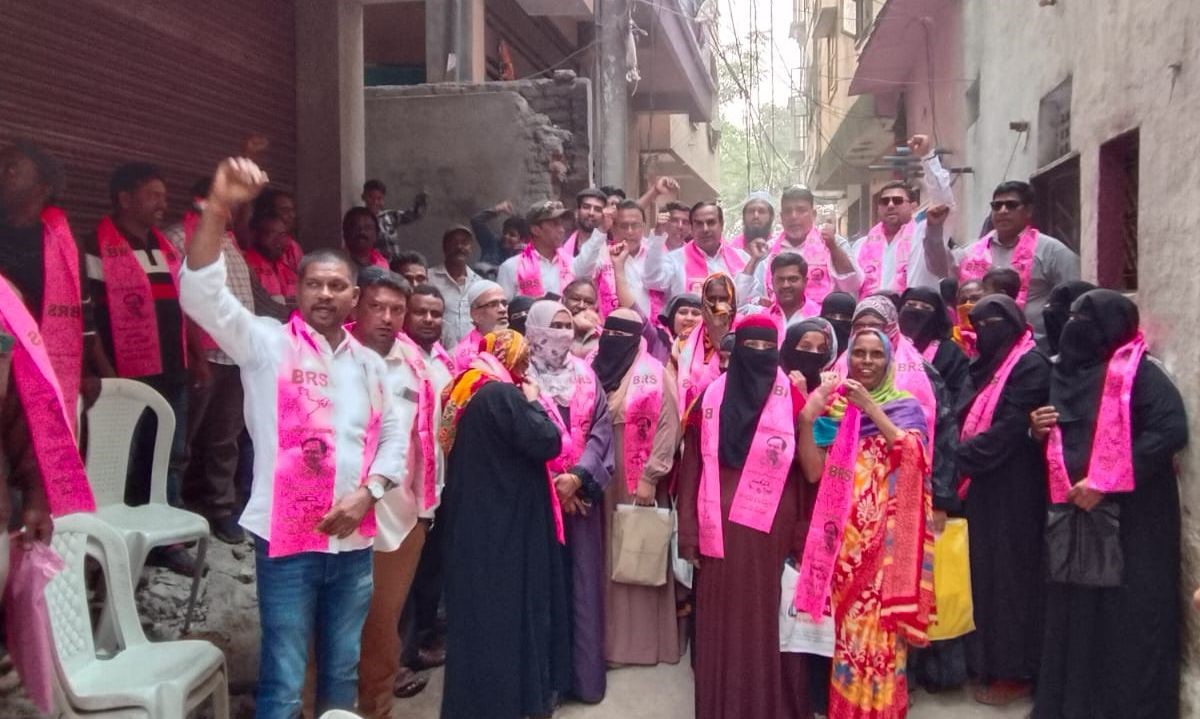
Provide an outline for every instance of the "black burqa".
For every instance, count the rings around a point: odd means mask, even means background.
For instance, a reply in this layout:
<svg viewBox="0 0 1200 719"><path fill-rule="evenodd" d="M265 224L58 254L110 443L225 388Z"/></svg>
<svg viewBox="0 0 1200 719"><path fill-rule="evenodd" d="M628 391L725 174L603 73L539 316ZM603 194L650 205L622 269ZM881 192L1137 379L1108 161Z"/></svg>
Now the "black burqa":
<svg viewBox="0 0 1200 719"><path fill-rule="evenodd" d="M914 287L906 290L901 297L901 308L898 315L900 331L911 340L918 351L924 354L932 343L937 342L937 348L933 356L927 360L938 370L955 404L967 380L969 360L958 345L951 338L952 323L941 294L936 290L924 287ZM928 305L930 309L909 304L909 299Z"/></svg>
<svg viewBox="0 0 1200 719"><path fill-rule="evenodd" d="M857 301L855 297L847 293L841 292L831 292L823 299L820 316L826 319L834 328L839 350L839 355L847 350L852 323L852 319L857 306Z"/></svg>
<svg viewBox="0 0 1200 719"><path fill-rule="evenodd" d="M1069 318L1071 307L1075 300L1084 294L1097 288L1093 283L1077 280L1062 283L1054 287L1049 295L1043 310L1043 318L1045 329L1045 335L1040 343L1045 353L1052 357L1058 353L1059 338L1064 327Z"/></svg>
<svg viewBox="0 0 1200 719"><path fill-rule="evenodd" d="M1136 486L1132 492L1109 495L1120 504L1120 533L1125 565L1122 587L1096 588L1051 584L1047 591L1043 653L1033 716L1037 719L1172 719L1178 717L1181 637L1180 550L1180 510L1173 458L1187 443L1186 415L1181 396L1163 369L1152 358L1144 357L1139 365L1130 400L1132 461ZM1131 301L1110 290L1094 290L1081 296L1070 308L1078 316L1065 324L1060 341L1060 360L1053 369L1049 401L1059 411L1065 461L1072 483L1085 476L1108 358L1138 331L1138 310Z"/></svg>
<svg viewBox="0 0 1200 719"><path fill-rule="evenodd" d="M1046 357L1034 348L1019 359L1005 382L990 428L959 444L957 459L960 472L971 478L965 506L970 538L971 577L976 633L971 664L983 683L1000 680L1030 682L1036 678L1039 664L1045 577L1041 561L1047 497L1045 461L1042 446L1029 437L1029 413L1047 402L1051 367ZM1027 327L1026 317L1011 298L994 294L978 302L969 315L978 332L980 356L971 363L969 377L959 404L959 419L964 422L981 389L990 383Z"/></svg>
<svg viewBox="0 0 1200 719"><path fill-rule="evenodd" d="M462 414L447 465L444 500L447 510L445 606L448 620L445 686L441 716L445 719L511 719L552 714L557 696L571 688L570 610L564 554L556 540L546 462L560 453L560 433L543 409L511 384L493 381L479 389Z"/></svg>

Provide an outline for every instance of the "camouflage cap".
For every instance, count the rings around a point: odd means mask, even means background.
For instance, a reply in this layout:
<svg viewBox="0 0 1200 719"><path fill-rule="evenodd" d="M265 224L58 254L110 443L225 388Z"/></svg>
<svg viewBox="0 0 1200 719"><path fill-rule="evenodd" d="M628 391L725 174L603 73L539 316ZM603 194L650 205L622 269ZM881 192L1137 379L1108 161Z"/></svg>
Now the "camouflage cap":
<svg viewBox="0 0 1200 719"><path fill-rule="evenodd" d="M533 225L545 221L562 217L570 214L570 210L566 209L561 202L553 200L546 200L532 204L526 214L526 220L529 225Z"/></svg>

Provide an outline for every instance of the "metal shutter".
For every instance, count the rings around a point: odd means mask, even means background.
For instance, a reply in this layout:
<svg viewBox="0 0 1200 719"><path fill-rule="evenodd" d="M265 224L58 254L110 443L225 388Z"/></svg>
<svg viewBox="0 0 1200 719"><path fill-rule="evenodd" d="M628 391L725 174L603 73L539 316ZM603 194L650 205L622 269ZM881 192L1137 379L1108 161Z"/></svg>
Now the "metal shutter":
<svg viewBox="0 0 1200 719"><path fill-rule="evenodd" d="M295 29L294 6L289 0L211 0L201 3L185 0L21 0L1 3L0 12L0 144L13 137L28 137L50 149L64 165L67 186L61 200L77 233L89 231L110 208L107 186L111 171L124 161L149 161L161 166L168 184L172 220L187 208L189 188L196 179L211 172L218 160L237 151L243 138L253 131L266 135L271 143L265 164L274 184L289 188L295 184L296 106Z"/></svg>

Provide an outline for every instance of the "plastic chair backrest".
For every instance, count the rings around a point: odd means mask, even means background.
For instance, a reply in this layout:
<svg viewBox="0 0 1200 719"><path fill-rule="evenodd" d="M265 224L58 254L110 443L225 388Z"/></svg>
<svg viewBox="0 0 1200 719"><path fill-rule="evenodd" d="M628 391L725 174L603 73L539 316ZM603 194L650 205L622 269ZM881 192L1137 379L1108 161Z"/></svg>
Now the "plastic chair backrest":
<svg viewBox="0 0 1200 719"><path fill-rule="evenodd" d="M109 606L114 610L118 646L125 647L146 643L146 639L137 615L127 549L119 534L102 520L91 514L77 513L56 519L52 547L63 559L64 569L47 584L45 594L61 681L70 692L68 677L77 669L96 660L93 633L84 571L85 559L90 556L96 559L103 573Z"/></svg>
<svg viewBox="0 0 1200 719"><path fill-rule="evenodd" d="M119 378L104 378L98 399L88 413L88 442L86 462L86 471L98 507L123 503L128 468L135 429L144 410L148 408L156 414L158 420L154 450L150 502L166 503L166 478L175 423L174 413L167 401L151 387L139 381Z"/></svg>
<svg viewBox="0 0 1200 719"><path fill-rule="evenodd" d="M346 710L337 709L333 709L326 712L319 717L319 719L364 719L359 715Z"/></svg>

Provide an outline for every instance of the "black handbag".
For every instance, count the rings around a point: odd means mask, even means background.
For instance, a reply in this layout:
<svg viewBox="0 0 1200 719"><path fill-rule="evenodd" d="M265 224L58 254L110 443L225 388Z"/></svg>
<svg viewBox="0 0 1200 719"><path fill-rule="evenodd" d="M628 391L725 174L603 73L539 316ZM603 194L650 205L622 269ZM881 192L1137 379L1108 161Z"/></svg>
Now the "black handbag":
<svg viewBox="0 0 1200 719"><path fill-rule="evenodd" d="M1072 504L1052 505L1048 511L1045 537L1049 582L1089 587L1116 587L1121 585L1123 576L1123 554L1120 542L1120 505L1114 500L1106 498L1089 513Z"/></svg>

